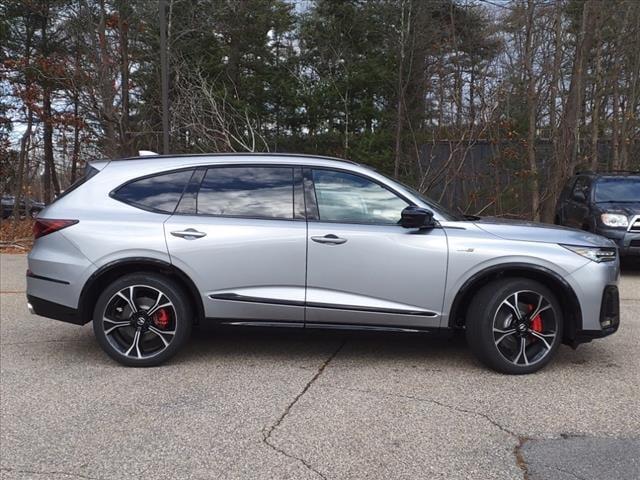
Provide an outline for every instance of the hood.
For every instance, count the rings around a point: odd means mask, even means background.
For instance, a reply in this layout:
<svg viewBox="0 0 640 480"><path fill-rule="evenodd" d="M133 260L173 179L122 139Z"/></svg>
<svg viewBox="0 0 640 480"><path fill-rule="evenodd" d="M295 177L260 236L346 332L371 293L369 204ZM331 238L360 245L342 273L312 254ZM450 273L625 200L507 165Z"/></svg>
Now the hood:
<svg viewBox="0 0 640 480"><path fill-rule="evenodd" d="M614 246L614 243L605 237L580 230L554 225L517 220L513 220L491 217L486 217L474 222L477 227L493 235L507 240L540 242L573 245L586 246L609 247Z"/></svg>
<svg viewBox="0 0 640 480"><path fill-rule="evenodd" d="M603 213L619 213L624 214L631 218L636 215L640 215L640 200L636 202L600 202L596 204L598 210Z"/></svg>

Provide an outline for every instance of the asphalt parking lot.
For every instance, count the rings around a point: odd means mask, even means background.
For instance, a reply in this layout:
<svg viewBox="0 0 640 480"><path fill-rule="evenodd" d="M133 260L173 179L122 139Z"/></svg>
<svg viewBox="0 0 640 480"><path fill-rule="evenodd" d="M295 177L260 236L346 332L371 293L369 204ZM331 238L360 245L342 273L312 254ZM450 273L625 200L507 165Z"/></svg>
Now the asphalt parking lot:
<svg viewBox="0 0 640 480"><path fill-rule="evenodd" d="M25 255L1 255L0 473L1 479L225 479L229 478L318 479L583 479L640 479L640 270L626 270L621 281L622 323L618 334L580 347L576 352L563 346L553 364L538 374L515 377L490 372L474 361L462 340L415 335L320 333L283 331L223 330L200 326L186 349L166 366L149 369L123 368L106 357L94 340L90 325L78 327L30 315L25 306Z"/></svg>

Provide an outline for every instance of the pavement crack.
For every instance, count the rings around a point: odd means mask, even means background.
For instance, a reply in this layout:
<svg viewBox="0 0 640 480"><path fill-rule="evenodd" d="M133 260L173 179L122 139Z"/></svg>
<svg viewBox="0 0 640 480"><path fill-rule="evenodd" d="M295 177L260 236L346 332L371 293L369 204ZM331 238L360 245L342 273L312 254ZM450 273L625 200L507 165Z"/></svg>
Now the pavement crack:
<svg viewBox="0 0 640 480"><path fill-rule="evenodd" d="M347 341L346 337L326 360L320 365L311 379L307 382L303 388L285 408L283 412L277 420L270 427L263 430L263 443L275 451L287 457L295 460L301 463L308 469L323 479L328 479L325 475L314 467L304 459L288 452L274 443L271 437L276 429L281 425L292 409L296 404L306 393L322 374L327 367L343 348Z"/></svg>
<svg viewBox="0 0 640 480"><path fill-rule="evenodd" d="M0 470L1 471L12 473L21 473L33 475L44 475L48 476L55 475L61 475L89 480L101 480L97 477L93 477L73 472L59 471L44 471L21 469L16 469L12 468L2 467Z"/></svg>
<svg viewBox="0 0 640 480"><path fill-rule="evenodd" d="M486 414L480 412L449 404L433 399L397 393L392 393L380 391L350 388L343 388L346 390L363 393L377 395L400 398L422 402L430 403L458 412L482 417L494 426L507 434L517 439L521 438L518 434L505 427ZM338 388L336 387L328 387L331 388Z"/></svg>
<svg viewBox="0 0 640 480"><path fill-rule="evenodd" d="M346 390L368 394L385 396L397 398L402 398L415 401L430 403L457 412L477 416L482 418L501 431L517 440L517 443L513 450L515 458L516 464L523 474L523 480L529 480L529 474L526 462L522 453L522 446L530 439L514 432L508 428L502 425L488 415L484 413L445 403L434 399L402 394L379 391L349 388L342 388ZM336 387L327 387L330 388L338 388Z"/></svg>
<svg viewBox="0 0 640 480"><path fill-rule="evenodd" d="M523 480L529 480L530 477L529 474L528 466L524 457L523 453L522 448L526 442L531 439L519 435L518 440L518 444L513 448L513 453L516 459L516 465L519 467L523 474Z"/></svg>

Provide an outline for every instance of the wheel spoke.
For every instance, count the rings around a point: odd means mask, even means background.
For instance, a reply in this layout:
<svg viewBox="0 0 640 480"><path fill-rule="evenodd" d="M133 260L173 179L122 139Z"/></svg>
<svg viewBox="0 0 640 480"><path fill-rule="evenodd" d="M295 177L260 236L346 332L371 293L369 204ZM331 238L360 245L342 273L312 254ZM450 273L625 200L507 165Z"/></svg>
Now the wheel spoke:
<svg viewBox="0 0 640 480"><path fill-rule="evenodd" d="M165 346L166 348L169 344L169 340L168 342L164 336L165 335L171 335L171 336L175 335L175 331L162 331L158 329L153 326L149 326L149 331L153 333L161 339Z"/></svg>
<svg viewBox="0 0 640 480"><path fill-rule="evenodd" d="M103 322L108 322L112 324L112 326L106 330L104 331L105 335L108 335L115 330L124 327L129 326L132 324L128 321L116 321L103 317Z"/></svg>
<svg viewBox="0 0 640 480"><path fill-rule="evenodd" d="M545 337L551 336L553 339L555 336L555 334L548 334L544 335L534 331L530 331L529 333L542 341L548 350L550 350L551 346L547 341Z"/></svg>
<svg viewBox="0 0 640 480"><path fill-rule="evenodd" d="M129 355L135 347L136 353L138 358L142 358L142 355L139 348L139 342L141 334L141 330L142 329L138 328L135 333L134 336L132 343L128 350L125 353L126 356L130 356Z"/></svg>
<svg viewBox="0 0 640 480"><path fill-rule="evenodd" d="M158 290L158 295L154 305L147 309L147 314L149 314L149 316L159 304L163 296L163 293L159 291Z"/></svg>
<svg viewBox="0 0 640 480"><path fill-rule="evenodd" d="M544 300L545 301L544 297L541 295L539 295L539 299L536 308L533 313L530 314L529 318L533 319L543 312L550 309L551 305L548 301L547 303L543 308L542 304Z"/></svg>
<svg viewBox="0 0 640 480"><path fill-rule="evenodd" d="M173 307L173 305L170 301L159 305L157 303L150 309L146 312L148 316L149 315L152 315L158 310L165 307Z"/></svg>
<svg viewBox="0 0 640 480"><path fill-rule="evenodd" d="M518 299L517 295L517 291L513 296L514 296L515 302L515 307L514 305L510 303L508 298L504 300L503 304L505 304L516 314L516 318L520 320L522 319L522 315L518 307L517 299Z"/></svg>
<svg viewBox="0 0 640 480"><path fill-rule="evenodd" d="M108 322L114 324L120 323L122 321L114 320L110 319L106 317L103 317L103 322Z"/></svg>
<svg viewBox="0 0 640 480"><path fill-rule="evenodd" d="M513 363L517 365L518 364L521 357L525 358L524 359L524 364L527 365L529 364L528 360L526 356L526 341L524 337L521 338L519 353L513 361Z"/></svg>
<svg viewBox="0 0 640 480"><path fill-rule="evenodd" d="M500 344L505 338L516 333L515 329L511 330L503 331L500 331L502 334L496 341L495 339L495 344L496 346ZM494 332L500 330L498 329L494 329Z"/></svg>
<svg viewBox="0 0 640 480"><path fill-rule="evenodd" d="M132 313L136 312L138 309L135 303L134 297L133 294L135 286L131 286L127 288L128 292L128 296L122 293L125 290L122 290L116 294L126 301Z"/></svg>
<svg viewBox="0 0 640 480"><path fill-rule="evenodd" d="M493 332L496 332L502 334L508 333L512 333L515 332L515 329L509 329L505 330L503 329L499 329L494 327L493 330Z"/></svg>

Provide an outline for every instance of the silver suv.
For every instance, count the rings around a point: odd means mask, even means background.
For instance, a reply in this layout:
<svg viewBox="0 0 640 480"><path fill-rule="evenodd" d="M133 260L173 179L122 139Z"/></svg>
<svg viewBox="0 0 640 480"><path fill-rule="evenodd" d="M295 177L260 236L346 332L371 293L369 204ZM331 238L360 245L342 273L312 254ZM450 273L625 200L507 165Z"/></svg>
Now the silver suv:
<svg viewBox="0 0 640 480"><path fill-rule="evenodd" d="M618 278L619 264L616 247L609 239L582 231L539 224L460 216L447 210L417 192L366 167L348 161L300 155L266 154L205 155L141 157L90 164L83 179L41 212L34 227L35 245L29 256L27 300L32 313L81 325L91 322L99 344L113 359L130 366L154 366L170 358L188 339L193 323L211 321L234 325L389 330L409 332L464 329L471 349L484 364L498 371L515 374L535 372L549 362L562 342L571 346L616 332L619 322Z"/></svg>

